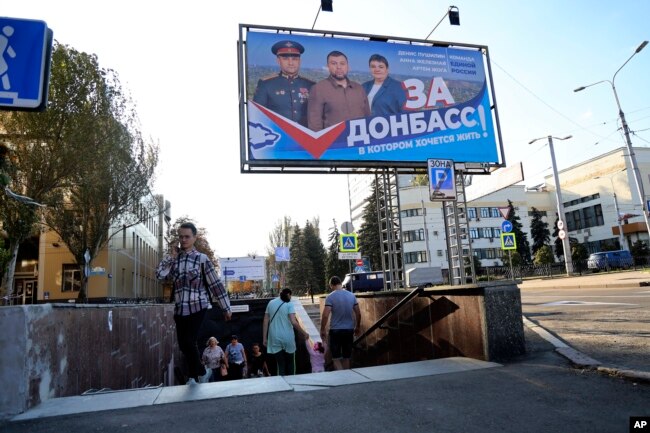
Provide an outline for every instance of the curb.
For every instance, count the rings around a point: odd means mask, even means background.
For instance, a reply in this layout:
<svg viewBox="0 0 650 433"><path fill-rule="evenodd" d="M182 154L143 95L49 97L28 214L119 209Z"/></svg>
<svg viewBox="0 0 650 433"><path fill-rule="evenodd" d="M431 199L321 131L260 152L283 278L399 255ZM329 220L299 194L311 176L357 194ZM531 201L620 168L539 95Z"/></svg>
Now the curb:
<svg viewBox="0 0 650 433"><path fill-rule="evenodd" d="M594 284L593 283L587 284L563 285L561 284L553 286L551 285L531 285L529 286L525 285L520 289L529 289L536 290L553 288L570 289L583 289L606 288L635 288L646 287L650 286L650 281L644 281L637 283L616 283Z"/></svg>
<svg viewBox="0 0 650 433"><path fill-rule="evenodd" d="M539 324L533 322L526 317L522 315L523 323L534 332L554 346L556 352L568 360L574 368L578 368L592 370L605 374L636 382L650 383L650 372L612 367L603 366L601 362L594 359L571 347L566 343L553 335Z"/></svg>

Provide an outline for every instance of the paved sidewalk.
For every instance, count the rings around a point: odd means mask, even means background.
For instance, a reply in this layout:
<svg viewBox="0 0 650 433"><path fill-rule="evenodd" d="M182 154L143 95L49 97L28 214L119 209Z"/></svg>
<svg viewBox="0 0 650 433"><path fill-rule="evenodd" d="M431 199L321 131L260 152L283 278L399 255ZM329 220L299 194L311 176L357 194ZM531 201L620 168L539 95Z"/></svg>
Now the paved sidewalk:
<svg viewBox="0 0 650 433"><path fill-rule="evenodd" d="M584 432L597 433L628 432L629 416L650 415L650 386L636 384L588 370L576 370L554 352L551 345L535 334L526 330L527 354L505 365L413 377L409 377L410 364L390 366L403 376L392 380L365 380L352 384L311 386L299 392L279 391L238 396L174 402L116 409L108 407L103 411L15 421L0 425L3 433L26 432L34 433L67 431L174 432L254 432L258 433L297 432L350 432L360 433L479 432ZM188 395L202 394L220 384L198 384L193 391L184 386L177 390ZM336 377L338 373L318 373L320 380ZM303 382L305 376L292 376L291 381ZM248 380L239 384L249 386L259 382Z"/></svg>
<svg viewBox="0 0 650 433"><path fill-rule="evenodd" d="M517 285L523 290L530 288L536 289L545 288L586 288L641 287L650 285L650 272L642 271L621 271L608 273L604 272L580 276L574 276L570 277L562 276L558 276L551 278L529 279L524 280Z"/></svg>

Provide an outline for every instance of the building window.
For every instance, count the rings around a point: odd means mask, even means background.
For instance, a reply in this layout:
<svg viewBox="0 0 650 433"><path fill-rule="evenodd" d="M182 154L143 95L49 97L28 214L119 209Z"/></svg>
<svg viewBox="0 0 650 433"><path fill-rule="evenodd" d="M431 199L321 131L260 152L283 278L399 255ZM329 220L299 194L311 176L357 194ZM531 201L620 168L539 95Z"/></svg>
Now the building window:
<svg viewBox="0 0 650 433"><path fill-rule="evenodd" d="M494 218L498 218L501 216L498 208L494 207L492 208L490 208L490 216Z"/></svg>
<svg viewBox="0 0 650 433"><path fill-rule="evenodd" d="M490 214L490 208L482 207L480 209L480 217L483 218L488 218Z"/></svg>
<svg viewBox="0 0 650 433"><path fill-rule="evenodd" d="M479 237L484 238L491 238L492 236L492 229L490 228L479 228Z"/></svg>
<svg viewBox="0 0 650 433"><path fill-rule="evenodd" d="M472 239L476 239L479 237L478 230L477 228L470 228L469 233L470 231L470 238Z"/></svg>
<svg viewBox="0 0 650 433"><path fill-rule="evenodd" d="M424 233L424 229L420 229L418 230L414 230L403 232L403 242L405 242L420 241L425 240Z"/></svg>
<svg viewBox="0 0 650 433"><path fill-rule="evenodd" d="M565 218L566 216L568 230L571 231L598 226L604 225L604 221L602 212L602 208L600 204L591 206L580 209L578 209L565 213Z"/></svg>
<svg viewBox="0 0 650 433"><path fill-rule="evenodd" d="M442 257L443 253L443 250L437 250L437 255L438 257Z"/></svg>
<svg viewBox="0 0 650 433"><path fill-rule="evenodd" d="M499 228L493 228L493 237L498 238L502 237L501 236L501 229Z"/></svg>
<svg viewBox="0 0 650 433"><path fill-rule="evenodd" d="M422 214L422 209L420 208L416 208L414 209L409 209L403 210L400 212L400 216L403 217L408 217L421 216Z"/></svg>
<svg viewBox="0 0 650 433"><path fill-rule="evenodd" d="M475 219L477 215L475 207L470 207L468 208L467 209L467 216L468 218Z"/></svg>
<svg viewBox="0 0 650 433"><path fill-rule="evenodd" d="M79 266L75 264L63 264L62 272L63 276L62 281L62 292L69 292L80 291L81 283L81 272Z"/></svg>
<svg viewBox="0 0 650 433"><path fill-rule="evenodd" d="M422 263L427 261L426 255L426 251L418 251L414 252L404 253L404 261L406 264L417 263Z"/></svg>

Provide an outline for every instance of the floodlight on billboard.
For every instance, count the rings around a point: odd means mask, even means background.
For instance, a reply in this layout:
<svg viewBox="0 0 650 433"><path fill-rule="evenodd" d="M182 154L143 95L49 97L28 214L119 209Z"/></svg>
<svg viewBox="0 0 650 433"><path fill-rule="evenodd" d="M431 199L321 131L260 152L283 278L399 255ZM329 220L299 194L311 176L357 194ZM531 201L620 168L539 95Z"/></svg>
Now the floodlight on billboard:
<svg viewBox="0 0 650 433"><path fill-rule="evenodd" d="M477 163L488 166L503 165L498 120L489 71L487 47L349 34L318 33L307 30L270 28L261 26L240 25L241 142L242 171L253 171L261 167L298 167L316 172L324 168L403 167L426 167L430 158L451 159L458 163Z"/></svg>

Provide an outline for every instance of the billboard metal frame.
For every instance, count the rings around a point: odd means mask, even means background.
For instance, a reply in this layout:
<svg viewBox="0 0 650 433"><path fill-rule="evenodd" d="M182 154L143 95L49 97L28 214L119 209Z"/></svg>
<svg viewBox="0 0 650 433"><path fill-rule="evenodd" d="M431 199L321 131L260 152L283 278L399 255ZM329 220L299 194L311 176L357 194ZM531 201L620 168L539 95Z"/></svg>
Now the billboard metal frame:
<svg viewBox="0 0 650 433"><path fill-rule="evenodd" d="M427 158L420 161L388 161L310 160L253 159L249 157L249 143L247 86L248 82L247 71L247 33L251 31L290 36L295 35L328 38L334 38L402 44L406 46L435 47L466 49L480 52L483 56L485 75L496 144L498 162L455 162L455 170L470 174L487 174L505 165L505 155L503 147L489 54L487 46L438 41L421 40L389 36L384 36L328 31L319 31L303 29L246 24L239 24L238 61L239 108L240 120L240 169L242 173L313 173L317 174L338 173L374 173L389 168L395 169L400 173L427 173Z"/></svg>

